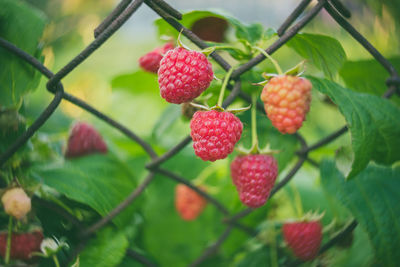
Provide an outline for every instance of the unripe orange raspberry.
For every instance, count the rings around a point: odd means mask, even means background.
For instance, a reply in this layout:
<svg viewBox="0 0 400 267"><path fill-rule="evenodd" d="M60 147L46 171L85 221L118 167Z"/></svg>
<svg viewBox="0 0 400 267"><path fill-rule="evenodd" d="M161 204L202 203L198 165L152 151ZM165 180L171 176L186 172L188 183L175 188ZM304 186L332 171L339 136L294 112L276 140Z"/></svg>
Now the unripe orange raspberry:
<svg viewBox="0 0 400 267"><path fill-rule="evenodd" d="M16 218L17 219L22 219L31 209L31 199L30 199L22 188L13 188L8 190L3 194L2 199L1 199L6 213Z"/></svg>
<svg viewBox="0 0 400 267"><path fill-rule="evenodd" d="M296 132L301 126L309 110L311 99L311 92L312 84L307 79L295 76L281 75L282 76L273 77L262 90L261 99L264 103L265 110L269 119L270 119L273 125L283 134L287 133L292 134Z"/></svg>
<svg viewBox="0 0 400 267"><path fill-rule="evenodd" d="M181 218L187 221L191 221L196 219L200 215L204 209L207 203L206 199L189 187L183 184L178 184L175 188L175 206L177 211ZM202 190L205 190L205 188L201 187Z"/></svg>

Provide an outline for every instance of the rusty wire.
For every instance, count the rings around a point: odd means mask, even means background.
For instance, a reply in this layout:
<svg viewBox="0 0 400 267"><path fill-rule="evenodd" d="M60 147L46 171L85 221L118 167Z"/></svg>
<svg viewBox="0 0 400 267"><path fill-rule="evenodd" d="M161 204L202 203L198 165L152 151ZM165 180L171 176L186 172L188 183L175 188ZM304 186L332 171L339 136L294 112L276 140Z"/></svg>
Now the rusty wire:
<svg viewBox="0 0 400 267"><path fill-rule="evenodd" d="M67 101L78 106L117 129L133 141L140 145L149 156L151 160L144 166L148 171L148 175L124 200L105 216L89 227L84 226L79 220L52 203L42 199L34 198L47 208L57 213L82 230L77 235L80 241L70 260L84 248L88 240L100 229L106 225L137 198L152 182L157 174L186 185L193 189L204 197L224 215L222 222L226 224L226 228L212 245L206 248L200 256L192 261L188 266L196 266L216 252L220 246L229 236L234 227L254 236L257 232L238 221L249 214L254 210L247 208L234 215L217 199L195 186L187 179L169 170L162 168L161 164L167 161L191 142L190 136L186 137L163 155L158 155L150 144L126 127L82 100L65 92L61 80L64 78L104 43L133 15L138 8L144 3L174 28L179 31L201 49L208 47L206 43L179 22L182 17L181 13L162 0L122 0L119 4L100 24L94 31L95 40L60 70L54 74L35 58L6 40L0 38L0 45L32 66L48 78L47 90L55 95L52 100L40 115L27 129L0 157L0 166L4 164L14 153L28 141L33 135L51 116L62 101ZM339 0L321 0L299 19L311 2L311 0L302 0L277 31L279 38L265 50L268 54L272 54L293 37L305 26L324 8L333 19L357 41L386 69L390 76L387 80L387 90L382 97L389 98L395 93L399 94L400 79L398 73L388 60L384 57L346 20L352 15ZM291 180L306 161L317 167L318 163L308 157L308 153L329 143L347 132L348 128L346 125L312 145L308 145L303 137L299 133L295 135L302 147L296 152L298 161L285 176L276 184L271 193L270 198L281 189ZM230 92L222 106L227 107L238 97L250 103L252 98L241 90L240 76L258 64L265 59L264 55L260 54L234 70L230 78L235 84L229 88ZM327 250L357 226L357 221L352 221L338 234L332 238L321 247L320 254ZM128 249L126 254L146 266L156 266L153 262L134 250ZM210 56L227 72L232 67L216 51ZM263 107L259 104L258 109L263 112ZM297 23L291 26L297 19Z"/></svg>

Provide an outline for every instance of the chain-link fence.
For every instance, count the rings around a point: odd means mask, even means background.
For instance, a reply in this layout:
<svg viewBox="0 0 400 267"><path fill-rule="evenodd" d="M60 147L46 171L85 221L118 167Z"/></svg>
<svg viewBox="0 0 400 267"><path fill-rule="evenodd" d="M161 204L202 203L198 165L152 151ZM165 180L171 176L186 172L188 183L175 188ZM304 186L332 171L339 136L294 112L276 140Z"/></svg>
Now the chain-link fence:
<svg viewBox="0 0 400 267"><path fill-rule="evenodd" d="M248 208L236 214L232 214L220 201L193 185L190 181L179 175L161 167L161 164L169 160L192 141L189 135L163 155L158 155L150 144L129 129L87 103L65 92L61 80L77 67L114 34L138 9L144 3L174 28L185 36L201 49L208 47L206 43L179 22L183 15L163 0L122 0L119 4L94 31L95 40L60 70L54 74L34 57L28 54L4 39L0 38L0 45L35 68L48 78L47 90L55 95L47 107L25 132L0 156L0 166L4 164L52 115L62 101L67 101L78 106L114 127L141 146L151 159L144 167L149 171L148 175L138 187L133 189L129 196L117 206L106 216L88 227L82 225L75 217L53 205L41 200L46 206L65 218L82 230L79 236L81 241L72 254L71 259L80 252L93 234L106 225L123 210L133 203L138 196L152 183L156 173L180 183L187 185L205 198L221 212L224 216L222 223L226 224L226 229L212 245L206 248L202 254L189 265L196 266L213 254L229 236L234 227L244 231L252 236L256 232L238 221L249 214L254 210ZM321 10L325 9L335 21L366 49L389 73L389 77L386 82L388 89L382 97L389 98L395 93L399 93L400 79L398 74L392 64L375 49L347 20L351 14L339 0L320 0L292 26L291 25L301 16L312 1L308 0L302 0L277 31L280 38L265 50L267 54L272 54L293 37L317 15ZM309 152L313 151L331 142L348 131L347 125L343 127L310 146L299 133L294 134L302 146L296 153L298 160L288 173L275 186L270 195L270 199L290 181L306 161L314 165L318 164L308 157ZM251 103L251 97L241 90L240 76L264 60L264 55L260 54L234 70L230 78L235 84L229 88L230 93L223 103L224 108L230 105L237 97ZM353 221L339 233L322 246L319 253L323 253L357 226L357 222ZM128 249L126 254L147 266L156 266L151 261L133 250ZM227 72L231 67L218 52L214 52L210 56ZM264 113L264 107L258 104L257 109ZM295 265L300 262L290 263Z"/></svg>

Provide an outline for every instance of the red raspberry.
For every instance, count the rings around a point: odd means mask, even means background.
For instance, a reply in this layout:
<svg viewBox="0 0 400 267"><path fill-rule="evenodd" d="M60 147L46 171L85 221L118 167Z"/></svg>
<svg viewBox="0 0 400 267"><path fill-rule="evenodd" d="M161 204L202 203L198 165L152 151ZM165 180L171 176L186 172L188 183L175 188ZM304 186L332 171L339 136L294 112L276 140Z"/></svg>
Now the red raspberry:
<svg viewBox="0 0 400 267"><path fill-rule="evenodd" d="M231 162L231 174L233 182L237 189L242 203L250 207L255 208L259 207L265 204L273 187L277 177L278 169L276 160L272 156L259 154L253 155L238 156Z"/></svg>
<svg viewBox="0 0 400 267"><path fill-rule="evenodd" d="M287 133L292 134L296 132L301 127L306 115L309 110L311 99L311 90L312 86L311 82L306 79L295 76L283 75L272 78L263 89L261 96L261 99L264 103L265 110L273 125L283 134Z"/></svg>
<svg viewBox="0 0 400 267"><path fill-rule="evenodd" d="M242 123L236 116L229 112L223 112L212 110L210 111L198 111L194 114L190 123L191 133L195 154L205 161L213 161L226 158L233 150L235 145L240 139L243 127Z"/></svg>
<svg viewBox="0 0 400 267"><path fill-rule="evenodd" d="M189 51L183 48L179 47L168 52L160 62L160 67L158 71L158 81L159 83L161 96L167 101L171 103L179 104L190 101L197 97L208 88L213 78L212 66L204 54L196 51Z"/></svg>
<svg viewBox="0 0 400 267"><path fill-rule="evenodd" d="M195 191L183 184L178 184L175 189L175 207L179 214L184 220L189 221L196 219L201 213L204 209L207 203L206 199L205 199Z"/></svg>
<svg viewBox="0 0 400 267"><path fill-rule="evenodd" d="M322 238L322 227L319 221L311 221L309 222L301 222L285 223L282 228L285 241L299 259L306 261L314 259L317 255L319 250Z"/></svg>
<svg viewBox="0 0 400 267"><path fill-rule="evenodd" d="M44 237L41 231L38 230L30 233L22 233L18 234L16 233L12 233L11 241L11 245L10 258L13 259L18 259L27 261L31 259L31 252L39 252L41 243ZM0 234L0 255L4 258L6 253L7 239L8 233L4 232Z"/></svg>
<svg viewBox="0 0 400 267"><path fill-rule="evenodd" d="M66 149L65 156L66 158L70 158L77 157L98 152L99 153L107 153L107 146L98 132L90 125L86 123L82 122L77 122L73 127L68 140L67 151Z"/></svg>
<svg viewBox="0 0 400 267"><path fill-rule="evenodd" d="M157 48L150 52L139 58L139 63L140 67L146 71L154 73L157 73L158 70L160 65L160 62L164 54L168 51L174 48L174 46L172 43L168 43L161 47Z"/></svg>

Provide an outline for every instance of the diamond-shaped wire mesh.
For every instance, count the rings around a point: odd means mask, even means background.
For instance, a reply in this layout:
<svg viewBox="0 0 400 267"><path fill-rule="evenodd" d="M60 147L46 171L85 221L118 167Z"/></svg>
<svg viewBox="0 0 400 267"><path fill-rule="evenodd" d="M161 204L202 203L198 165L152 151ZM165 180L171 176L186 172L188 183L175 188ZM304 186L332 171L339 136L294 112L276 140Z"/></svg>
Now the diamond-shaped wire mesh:
<svg viewBox="0 0 400 267"><path fill-rule="evenodd" d="M253 235L254 231L241 224L238 220L251 213L252 209L248 208L236 214L232 214L224 205L212 196L201 190L179 175L161 167L162 163L170 159L191 142L189 135L163 155L158 155L152 146L126 127L85 102L65 92L61 80L64 78L113 35L135 12L144 3L175 29L180 32L201 49L207 48L207 44L192 32L179 23L182 15L163 0L122 0L119 4L103 21L94 31L95 40L60 70L54 74L35 58L4 39L0 38L0 45L25 61L34 67L49 79L47 85L48 91L54 94L53 100L32 124L0 157L0 166L4 164L52 115L62 101L68 101L91 113L111 126L117 129L133 141L139 144L152 160L144 166L149 172L147 176L139 186L133 189L129 196L117 206L107 215L89 227L79 224L78 220L70 215L62 212L56 208L54 210L71 222L78 225L81 230L81 243L77 248L74 255L78 254L84 247L90 237L97 231L103 227L128 206L152 183L156 173L180 183L185 184L203 196L223 214L225 218L221 223L226 224L226 229L214 243L203 251L203 253L188 266L196 266L213 254L228 237L234 227ZM397 92L400 82L399 75L389 61L378 52L346 19L349 15L349 11L345 8L339 0L319 0L295 25L291 26L299 17L312 0L302 0L281 26L278 30L279 39L277 40L265 50L268 54L272 54L299 32L306 25L324 8L333 19L368 51L389 73L387 84L388 89L382 97L388 98ZM270 198L289 182L306 161L313 162L308 157L308 153L325 145L347 132L347 125L339 129L314 144L308 145L303 137L297 133L295 135L302 147L296 152L298 160L285 177L277 183L270 194ZM229 94L222 106L227 107L238 97L250 103L252 98L241 90L240 76L264 60L264 56L260 54L234 70L230 78L234 83ZM335 236L322 246L319 253L323 253L357 226L357 222L353 221L341 232ZM151 261L135 251L128 249L126 254L147 266L156 266ZM210 56L227 72L232 67L218 53L214 52ZM264 112L262 105L256 107ZM300 263L293 261L293 266Z"/></svg>

